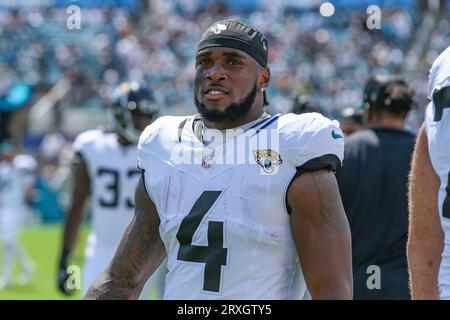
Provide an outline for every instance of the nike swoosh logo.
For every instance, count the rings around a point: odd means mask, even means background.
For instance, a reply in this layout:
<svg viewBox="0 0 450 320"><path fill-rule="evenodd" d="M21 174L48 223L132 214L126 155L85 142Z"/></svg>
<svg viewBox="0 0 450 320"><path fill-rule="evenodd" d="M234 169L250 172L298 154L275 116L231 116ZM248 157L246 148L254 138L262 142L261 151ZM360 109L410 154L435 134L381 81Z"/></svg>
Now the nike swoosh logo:
<svg viewBox="0 0 450 320"><path fill-rule="evenodd" d="M342 140L343 136L333 130L331 134L333 139L339 139L341 138Z"/></svg>

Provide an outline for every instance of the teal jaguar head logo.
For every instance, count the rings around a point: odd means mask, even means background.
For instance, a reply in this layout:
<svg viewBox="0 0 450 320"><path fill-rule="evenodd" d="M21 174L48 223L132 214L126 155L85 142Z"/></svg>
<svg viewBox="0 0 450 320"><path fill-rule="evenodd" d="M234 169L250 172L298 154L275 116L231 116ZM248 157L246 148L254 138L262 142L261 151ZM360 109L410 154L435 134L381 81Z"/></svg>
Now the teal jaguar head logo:
<svg viewBox="0 0 450 320"><path fill-rule="evenodd" d="M276 151L269 149L263 149L259 150L254 150L253 152L255 159L255 160L261 167L266 174L272 174L278 166L282 164L282 160L280 156Z"/></svg>

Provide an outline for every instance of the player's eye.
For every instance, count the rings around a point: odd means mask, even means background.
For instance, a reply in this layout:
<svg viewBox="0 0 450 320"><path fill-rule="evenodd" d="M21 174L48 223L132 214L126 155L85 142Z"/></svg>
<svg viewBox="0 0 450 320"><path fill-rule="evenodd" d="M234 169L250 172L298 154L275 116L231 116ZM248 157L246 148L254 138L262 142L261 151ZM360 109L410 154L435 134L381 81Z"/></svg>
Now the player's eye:
<svg viewBox="0 0 450 320"><path fill-rule="evenodd" d="M201 59L197 61L197 65L206 65L211 63L211 59L207 58L202 58L204 59Z"/></svg>
<svg viewBox="0 0 450 320"><path fill-rule="evenodd" d="M231 65L240 65L242 64L239 60L235 59L229 59L228 63Z"/></svg>

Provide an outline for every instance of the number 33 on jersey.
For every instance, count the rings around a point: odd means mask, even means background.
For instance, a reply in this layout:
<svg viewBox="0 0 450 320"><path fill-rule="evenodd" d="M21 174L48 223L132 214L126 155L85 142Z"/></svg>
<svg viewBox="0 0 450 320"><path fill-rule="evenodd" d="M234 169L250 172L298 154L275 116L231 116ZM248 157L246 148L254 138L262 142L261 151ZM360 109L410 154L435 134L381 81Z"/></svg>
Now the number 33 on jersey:
<svg viewBox="0 0 450 320"><path fill-rule="evenodd" d="M127 225L132 219L134 208L133 200L135 187L141 174L136 165L136 145L123 146L118 142L116 134L95 130L90 130L80 134L73 143L73 148L82 158L86 164L89 176L92 201L92 233L89 240L90 251L115 249L119 242Z"/></svg>

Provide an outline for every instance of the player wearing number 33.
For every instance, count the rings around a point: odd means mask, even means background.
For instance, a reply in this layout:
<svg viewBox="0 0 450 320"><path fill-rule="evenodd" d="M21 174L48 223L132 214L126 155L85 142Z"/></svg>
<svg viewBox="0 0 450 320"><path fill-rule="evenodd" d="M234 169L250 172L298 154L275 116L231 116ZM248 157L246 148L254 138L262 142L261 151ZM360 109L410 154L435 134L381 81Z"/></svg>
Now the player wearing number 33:
<svg viewBox="0 0 450 320"><path fill-rule="evenodd" d="M419 133L413 158L409 197L410 201L410 225L408 245L408 258L411 282L411 290L413 299L450 299L450 46L434 61L430 71L428 97L430 101L426 109L425 122Z"/></svg>
<svg viewBox="0 0 450 320"><path fill-rule="evenodd" d="M134 189L139 179L140 175L136 162L137 150L136 146L139 136L144 128L156 117L158 110L151 91L137 82L124 82L116 89L112 98L113 124L113 130L108 132L101 130L89 130L82 133L76 138L73 145L77 158L73 185L72 204L68 211L65 223L63 248L60 260L60 265L58 277L58 286L63 293L68 294L75 292L67 284L69 274L67 269L69 257L75 245L79 228L83 218L83 209L88 196L91 196L92 220L92 231L88 237L85 263L81 277L82 289L84 293L112 259L124 231L132 218L134 209ZM141 297L145 298L149 296L147 289Z"/></svg>
<svg viewBox="0 0 450 320"><path fill-rule="evenodd" d="M343 138L338 124L318 114L271 116L263 112L267 103L266 90L271 76L267 64L268 44L262 33L240 21L224 20L214 24L204 34L197 47L194 83L194 99L199 115L187 117L162 117L144 130L138 145L138 162L143 176L137 188L135 216L127 231L111 264L89 289L86 299L132 299L138 296L143 284L167 255L164 299L300 299L305 298L352 299L352 278L350 233L333 171L341 165L343 153Z"/></svg>

